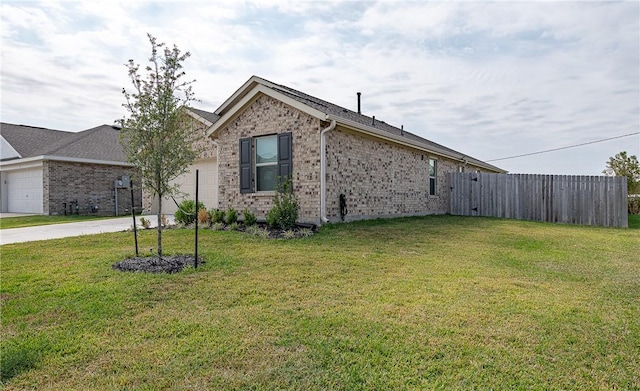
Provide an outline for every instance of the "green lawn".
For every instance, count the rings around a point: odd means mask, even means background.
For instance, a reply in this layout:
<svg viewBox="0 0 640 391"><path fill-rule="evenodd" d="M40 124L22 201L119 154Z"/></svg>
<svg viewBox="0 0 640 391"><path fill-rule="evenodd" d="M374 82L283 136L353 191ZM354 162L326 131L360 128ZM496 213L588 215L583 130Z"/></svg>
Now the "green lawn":
<svg viewBox="0 0 640 391"><path fill-rule="evenodd" d="M200 253L208 260L201 268L172 275L131 274L112 271L110 265L132 254L133 240L131 232L1 246L2 378L4 389L81 390L232 389L260 390L515 389L640 389L640 236L638 230L570 226L497 219L439 216L375 221L327 226L311 238L294 240L266 240L236 232L200 231ZM165 249L177 253L192 252L193 230L170 230L165 233ZM140 241L142 249L153 247L155 232L142 231Z"/></svg>
<svg viewBox="0 0 640 391"><path fill-rule="evenodd" d="M107 219L114 218L114 216L83 215L66 215L56 216L34 215L29 216L11 217L0 218L0 229L5 229L26 227L35 226L76 222L92 220Z"/></svg>
<svg viewBox="0 0 640 391"><path fill-rule="evenodd" d="M628 227L632 229L640 229L640 215L628 215Z"/></svg>

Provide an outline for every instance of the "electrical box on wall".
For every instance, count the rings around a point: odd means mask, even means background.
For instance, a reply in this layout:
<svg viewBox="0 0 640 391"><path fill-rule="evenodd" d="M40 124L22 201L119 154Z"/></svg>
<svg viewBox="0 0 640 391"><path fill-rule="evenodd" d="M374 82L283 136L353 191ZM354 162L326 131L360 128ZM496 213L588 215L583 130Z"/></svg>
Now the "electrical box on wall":
<svg viewBox="0 0 640 391"><path fill-rule="evenodd" d="M121 188L130 188L131 183L130 181L130 177L128 176L122 176L120 177L114 181L114 186L116 189Z"/></svg>

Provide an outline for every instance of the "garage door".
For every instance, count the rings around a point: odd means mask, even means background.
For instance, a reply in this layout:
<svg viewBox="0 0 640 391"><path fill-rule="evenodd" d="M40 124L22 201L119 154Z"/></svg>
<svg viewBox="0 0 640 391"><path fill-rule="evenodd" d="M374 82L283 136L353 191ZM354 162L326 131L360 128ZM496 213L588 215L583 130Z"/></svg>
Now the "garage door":
<svg viewBox="0 0 640 391"><path fill-rule="evenodd" d="M33 168L6 172L7 208L9 212L22 213L43 213L43 179L42 168Z"/></svg>
<svg viewBox="0 0 640 391"><path fill-rule="evenodd" d="M187 195L175 197L178 203L185 199L194 199L195 191L195 175L196 169L199 170L199 200L204 204L207 209L217 208L217 181L218 179L216 161L215 159L197 161L186 174L176 179L173 183L178 184L182 192ZM172 199L163 201L163 214L173 214L178 209ZM153 213L157 212L157 206L154 204Z"/></svg>

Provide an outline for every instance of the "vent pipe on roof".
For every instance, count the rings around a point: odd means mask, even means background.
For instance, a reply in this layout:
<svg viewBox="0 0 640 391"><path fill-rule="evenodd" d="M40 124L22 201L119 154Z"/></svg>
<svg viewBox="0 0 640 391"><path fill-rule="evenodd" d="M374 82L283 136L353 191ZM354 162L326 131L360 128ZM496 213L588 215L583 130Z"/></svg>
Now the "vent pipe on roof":
<svg viewBox="0 0 640 391"><path fill-rule="evenodd" d="M357 92L357 110L358 114L361 114L361 92Z"/></svg>
<svg viewBox="0 0 640 391"><path fill-rule="evenodd" d="M372 119L372 126L375 126L376 120L375 121L375 116L373 116Z"/></svg>
<svg viewBox="0 0 640 391"><path fill-rule="evenodd" d="M401 125L401 131L400 135L403 136L403 125Z"/></svg>

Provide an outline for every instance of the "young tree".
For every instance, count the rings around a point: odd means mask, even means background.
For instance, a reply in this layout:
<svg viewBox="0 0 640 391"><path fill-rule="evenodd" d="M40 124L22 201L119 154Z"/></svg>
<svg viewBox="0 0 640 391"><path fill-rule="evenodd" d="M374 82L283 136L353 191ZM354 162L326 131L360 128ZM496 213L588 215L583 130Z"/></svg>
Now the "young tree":
<svg viewBox="0 0 640 391"><path fill-rule="evenodd" d="M623 151L610 158L606 165L606 169L602 171L605 175L612 176L623 176L627 177L628 193L633 194L640 192L640 165L636 156L634 155L628 156L626 151Z"/></svg>
<svg viewBox="0 0 640 391"><path fill-rule="evenodd" d="M157 238L157 256L162 257L162 201L164 197L174 194L180 190L170 184L172 180L186 172L200 152L195 146L204 135L194 127L191 117L186 113L190 103L195 100L192 90L193 81L183 81L184 73L182 63L190 56L190 52L182 53L175 45L171 49L163 43L158 43L156 38L148 34L151 45L151 55L148 65L144 68L147 78L142 78L139 72L140 66L130 59L126 65L133 87L132 92L122 88L126 101L123 105L128 110L128 116L119 121L122 127L121 134L121 143L129 161L139 170L142 186L158 199L157 217L158 221Z"/></svg>

